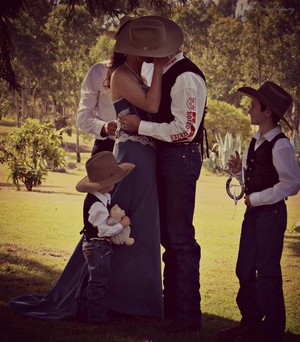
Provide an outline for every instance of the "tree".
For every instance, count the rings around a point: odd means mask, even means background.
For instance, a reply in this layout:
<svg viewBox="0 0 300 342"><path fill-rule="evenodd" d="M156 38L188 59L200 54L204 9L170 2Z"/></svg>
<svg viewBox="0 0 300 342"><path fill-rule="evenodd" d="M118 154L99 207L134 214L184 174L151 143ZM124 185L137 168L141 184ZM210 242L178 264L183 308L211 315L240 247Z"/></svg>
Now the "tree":
<svg viewBox="0 0 300 342"><path fill-rule="evenodd" d="M63 5L56 8L52 11L46 24L46 32L52 39L51 47L55 54L54 66L56 73L59 77L58 81L59 85L51 95L55 103L57 115L57 120L70 120L71 125L75 125L75 119L79 101L81 83L86 72L92 63L89 54L91 47L95 44L96 38L101 34L100 25L92 21L88 13L81 7L76 7L72 20L69 22L63 21L66 9ZM80 162L79 145L78 130L77 133L77 161Z"/></svg>
<svg viewBox="0 0 300 342"><path fill-rule="evenodd" d="M248 84L254 87L258 87L267 80L271 80L280 85L292 95L294 102L294 108L285 116L294 129L299 133L300 91L300 61L299 57L300 43L300 32L299 1L297 10L297 2L292 0L288 1L278 0L272 1L266 0L262 2L256 1L248 1L251 5L242 18L243 22L243 42L241 51L242 65L242 75L240 85Z"/></svg>
<svg viewBox="0 0 300 342"><path fill-rule="evenodd" d="M76 5L85 6L85 7L92 17L102 18L106 16L115 17L119 17L123 14L131 13L144 6L161 14L170 15L173 8L177 6L177 3L187 3L187 0L179 0L175 2L172 0L143 0L139 1L135 0L104 0L63 0L59 1L55 0L44 0L42 1L54 7L67 4L67 10L63 18L68 19L73 16L75 7ZM14 69L12 66L12 61L14 53L14 40L12 39L10 27L13 25L12 21L17 18L22 13L32 13L32 9L37 5L36 1L16 0L2 0L0 4L0 43L1 47L0 60L0 78L4 79L11 88L16 90L20 90L20 85L17 80Z"/></svg>
<svg viewBox="0 0 300 342"><path fill-rule="evenodd" d="M33 187L40 185L46 178L49 168L55 170L65 165L64 152L61 147L62 138L59 131L56 131L49 123L45 122L41 124L38 120L32 119L27 119L21 128L16 128L4 139L0 139L0 163L6 163L10 170L10 176L13 180L13 184L20 190L20 182L24 183L28 191L31 191Z"/></svg>
<svg viewBox="0 0 300 342"><path fill-rule="evenodd" d="M213 99L209 99L207 105L208 111L205 118L205 126L207 130L210 149L217 141L216 136L219 135L224 137L228 131L232 134L233 138L240 136L242 143L247 143L250 137L251 130L251 126L248 118L243 114L242 110L236 107L225 102Z"/></svg>

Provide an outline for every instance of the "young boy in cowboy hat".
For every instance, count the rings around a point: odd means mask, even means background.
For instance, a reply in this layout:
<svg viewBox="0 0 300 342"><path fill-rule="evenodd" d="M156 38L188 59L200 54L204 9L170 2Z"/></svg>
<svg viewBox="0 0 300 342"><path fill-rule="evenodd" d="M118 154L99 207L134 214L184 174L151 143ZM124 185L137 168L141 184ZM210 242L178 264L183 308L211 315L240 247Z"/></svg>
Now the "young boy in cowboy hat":
<svg viewBox="0 0 300 342"><path fill-rule="evenodd" d="M87 294L87 316L88 323L92 324L103 323L107 321L106 297L110 272L110 265L111 245L109 237L119 233L122 229L130 224L130 219L126 216L118 223L112 226L107 224L107 220L109 216L108 206L111 198L110 193L113 189L115 184L127 176L133 169L136 165L129 163L123 163L117 164L114 155L108 151L103 151L91 157L86 163L87 176L82 179L76 186L78 192L88 192L84 202L83 214L84 224L82 232L84 236L82 248L88 266L89 276Z"/></svg>
<svg viewBox="0 0 300 342"><path fill-rule="evenodd" d="M293 147L287 138L282 132L278 123L292 104L292 98L287 92L276 84L268 81L263 84L258 90L248 87L238 88L239 92L250 97L252 101L249 111L251 123L259 126L259 131L255 133L242 160L238 154L232 155L228 162L231 172L240 180L244 169L246 211L242 226L236 272L240 285L237 297L237 304L242 316L241 322L238 326L218 332L219 340L230 341L262 341L277 342L282 341L285 329L285 307L282 286L282 278L280 262L283 248L284 235L287 223L287 213L285 199L289 196L297 194L300 188L300 170L297 164Z"/></svg>

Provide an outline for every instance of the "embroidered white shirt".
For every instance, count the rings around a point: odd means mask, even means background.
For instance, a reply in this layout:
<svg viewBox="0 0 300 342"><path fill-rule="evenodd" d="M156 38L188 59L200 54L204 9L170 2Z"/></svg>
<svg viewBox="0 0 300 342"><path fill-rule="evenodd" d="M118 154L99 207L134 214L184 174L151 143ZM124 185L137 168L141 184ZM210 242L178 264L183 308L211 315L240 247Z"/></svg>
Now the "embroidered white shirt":
<svg viewBox="0 0 300 342"><path fill-rule="evenodd" d="M138 133L142 135L150 136L157 139L169 142L187 142L192 141L196 134L200 125L203 115L207 91L205 83L201 76L192 72L185 72L178 76L171 90L171 110L174 117L173 121L169 123L160 123L141 121L139 127ZM183 52L180 52L169 61L164 68L164 73L173 65L184 58Z"/></svg>

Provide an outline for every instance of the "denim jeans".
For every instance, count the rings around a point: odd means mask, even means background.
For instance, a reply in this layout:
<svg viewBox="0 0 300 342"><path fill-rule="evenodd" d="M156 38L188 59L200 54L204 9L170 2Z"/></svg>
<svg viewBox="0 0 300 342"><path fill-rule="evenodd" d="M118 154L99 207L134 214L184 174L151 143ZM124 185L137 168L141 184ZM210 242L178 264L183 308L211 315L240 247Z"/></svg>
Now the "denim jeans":
<svg viewBox="0 0 300 342"><path fill-rule="evenodd" d="M83 251L88 267L89 277L87 291L87 319L89 323L99 323L107 321L107 294L110 275L110 259L112 251L110 242L106 240L92 240L88 241L84 240L82 247Z"/></svg>
<svg viewBox="0 0 300 342"><path fill-rule="evenodd" d="M277 204L247 208L242 226L236 272L240 285L237 297L237 301L242 317L242 323L249 324L257 323L263 320L262 327L263 332L270 341L281 341L285 328L285 308L282 284L282 276L280 263L283 247L284 235L287 223L287 213L284 201Z"/></svg>
<svg viewBox="0 0 300 342"><path fill-rule="evenodd" d="M164 291L163 289L165 317L168 318L189 320L197 322L201 322L200 297L200 281L199 279L200 247L195 239L195 230L193 224L194 205L195 205L196 182L199 177L202 163L198 145L175 145L169 144L169 147L159 148L157 152L157 176L161 231L161 243L165 250L163 254L164 269L163 278Z"/></svg>

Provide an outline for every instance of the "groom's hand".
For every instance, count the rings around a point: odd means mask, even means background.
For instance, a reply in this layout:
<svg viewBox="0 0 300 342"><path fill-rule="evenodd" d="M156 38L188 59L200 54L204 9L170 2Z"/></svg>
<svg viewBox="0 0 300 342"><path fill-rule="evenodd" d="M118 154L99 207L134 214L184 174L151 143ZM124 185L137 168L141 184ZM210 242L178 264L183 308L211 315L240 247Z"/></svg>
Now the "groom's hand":
<svg viewBox="0 0 300 342"><path fill-rule="evenodd" d="M135 132L138 132L139 126L141 120L138 116L131 114L126 114L128 115L124 115L118 120L120 120L121 126L124 130Z"/></svg>

